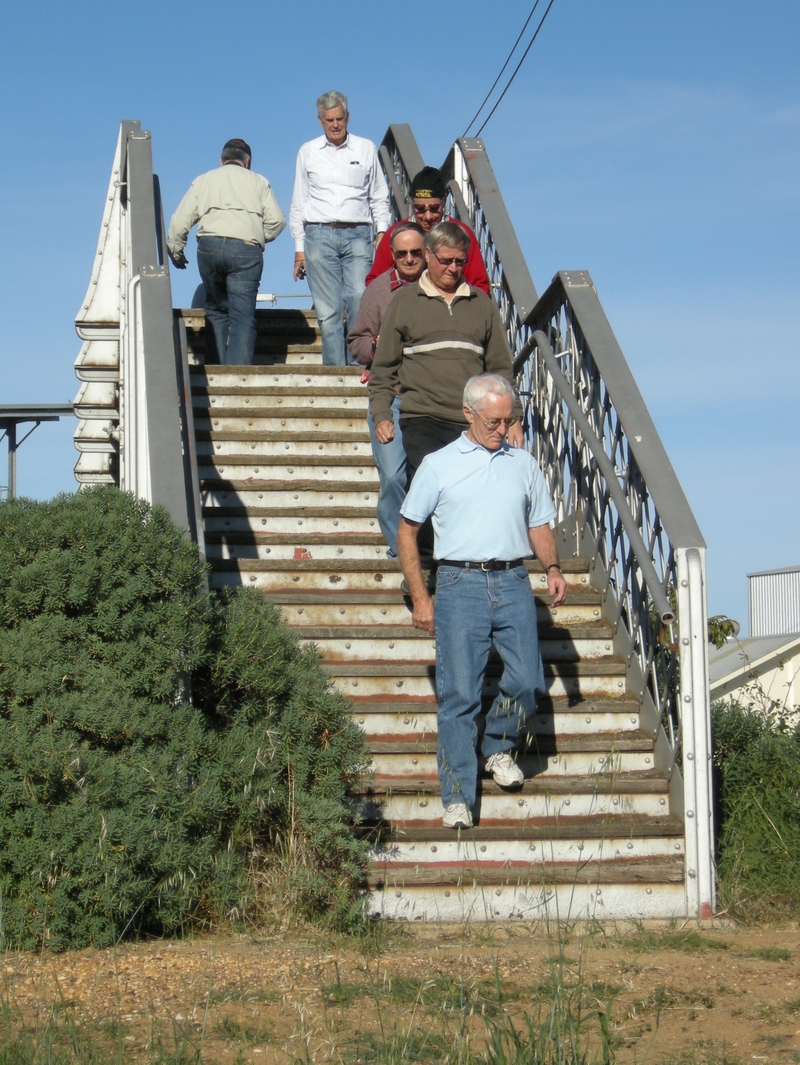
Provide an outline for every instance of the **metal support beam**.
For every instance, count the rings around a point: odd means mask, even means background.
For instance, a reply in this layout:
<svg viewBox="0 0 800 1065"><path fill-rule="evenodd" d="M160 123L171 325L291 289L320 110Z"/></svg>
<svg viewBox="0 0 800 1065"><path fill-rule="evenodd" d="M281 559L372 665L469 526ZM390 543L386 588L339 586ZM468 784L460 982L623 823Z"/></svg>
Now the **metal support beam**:
<svg viewBox="0 0 800 1065"><path fill-rule="evenodd" d="M16 458L19 447L42 422L57 421L63 416L75 414L72 404L25 404L21 405L0 405L0 429L4 430L8 445L8 472L7 499L16 498ZM19 440L16 426L29 422L34 423L31 429Z"/></svg>

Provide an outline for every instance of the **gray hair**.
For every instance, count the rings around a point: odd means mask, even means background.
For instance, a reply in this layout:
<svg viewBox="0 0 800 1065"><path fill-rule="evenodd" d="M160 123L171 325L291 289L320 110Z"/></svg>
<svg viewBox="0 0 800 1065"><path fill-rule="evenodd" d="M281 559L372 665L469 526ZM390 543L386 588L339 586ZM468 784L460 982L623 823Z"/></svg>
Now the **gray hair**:
<svg viewBox="0 0 800 1065"><path fill-rule="evenodd" d="M324 111L332 109L341 106L347 115L348 111L348 101L345 95L337 91L330 91L321 95L317 101L317 109L318 117L321 117Z"/></svg>
<svg viewBox="0 0 800 1065"><path fill-rule="evenodd" d="M393 246L395 238L403 233L412 232L417 234L425 238L426 234L422 227L418 223L411 221L406 221L395 226L392 231L389 245Z"/></svg>
<svg viewBox="0 0 800 1065"><path fill-rule="evenodd" d="M441 246L445 246L460 249L466 254L470 247L469 235L459 225L451 221L442 221L432 228L427 235L425 242L427 248L435 254Z"/></svg>
<svg viewBox="0 0 800 1065"><path fill-rule="evenodd" d="M515 390L507 380L498 374L483 374L471 377L467 382L463 394L462 405L476 411L488 393L500 396L510 396L512 400L516 399Z"/></svg>

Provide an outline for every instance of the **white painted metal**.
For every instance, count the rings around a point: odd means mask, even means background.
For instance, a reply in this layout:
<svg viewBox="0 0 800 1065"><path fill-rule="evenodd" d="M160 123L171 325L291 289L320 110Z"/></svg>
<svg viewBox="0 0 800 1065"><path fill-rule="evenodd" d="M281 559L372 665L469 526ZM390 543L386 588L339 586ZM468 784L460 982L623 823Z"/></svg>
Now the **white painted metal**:
<svg viewBox="0 0 800 1065"><path fill-rule="evenodd" d="M517 760L527 778L579 777L588 776L604 779L623 772L645 772L653 769L653 757L652 752L622 752L600 753L594 752L560 753L554 756L529 754L519 756ZM391 777L406 778L419 775L437 781L435 742L434 737L429 737L426 743L420 742L419 747L430 746L431 750L425 753L411 749L403 753L392 754L374 753L371 767L379 780L384 783Z"/></svg>
<svg viewBox="0 0 800 1065"><path fill-rule="evenodd" d="M680 659L680 688L682 704L684 809L686 848L686 892L687 914L704 919L713 915L715 903L715 882L713 872L713 821L709 683L704 551L694 548L676 551L681 654Z"/></svg>
<svg viewBox="0 0 800 1065"><path fill-rule="evenodd" d="M524 884L499 887L467 884L461 887L405 887L370 893L367 902L369 915L411 921L461 922L495 920L555 921L596 920L637 920L679 918L684 916L684 892L681 884L662 884L655 888L637 884L593 886L579 883L545 887L533 875Z"/></svg>
<svg viewBox="0 0 800 1065"><path fill-rule="evenodd" d="M684 845L680 837L659 836L649 837L610 836L599 839L581 837L574 839L557 839L540 841L516 840L478 840L469 832L461 832L446 840L408 842L394 839L386 845L372 848L370 857L378 866L443 864L458 862L502 864L508 862L522 865L539 862L560 863L592 862L601 860L673 858L683 853Z"/></svg>

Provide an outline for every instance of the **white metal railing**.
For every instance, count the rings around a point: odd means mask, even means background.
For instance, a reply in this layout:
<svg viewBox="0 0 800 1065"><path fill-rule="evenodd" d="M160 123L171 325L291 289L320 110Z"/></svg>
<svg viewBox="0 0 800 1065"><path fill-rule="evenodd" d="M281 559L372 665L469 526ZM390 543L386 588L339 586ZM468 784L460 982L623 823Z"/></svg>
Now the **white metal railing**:
<svg viewBox="0 0 800 1065"><path fill-rule="evenodd" d="M604 611L614 626L615 648L628 662L628 688L639 696L641 723L653 734L656 764L670 779L670 810L685 820L687 916L711 917L715 901L706 612L705 543L586 271L559 273L542 298L538 298L481 139L464 137L455 143L442 167L450 181L449 211L475 230L507 335L524 407L526 440L541 466L557 506L562 547L591 561L593 582L604 591ZM390 126L381 151L390 159L396 187L409 188L401 148Z"/></svg>
<svg viewBox="0 0 800 1065"><path fill-rule="evenodd" d="M157 177L153 174L150 132L142 131L140 122L126 121L121 124L89 289L76 319L76 331L84 342L76 363L76 373L82 383L74 408L81 421L74 437L80 456L74 472L80 484L112 483L144 500L164 506L172 517L203 550L186 339L174 321L169 270L165 257L165 233Z"/></svg>

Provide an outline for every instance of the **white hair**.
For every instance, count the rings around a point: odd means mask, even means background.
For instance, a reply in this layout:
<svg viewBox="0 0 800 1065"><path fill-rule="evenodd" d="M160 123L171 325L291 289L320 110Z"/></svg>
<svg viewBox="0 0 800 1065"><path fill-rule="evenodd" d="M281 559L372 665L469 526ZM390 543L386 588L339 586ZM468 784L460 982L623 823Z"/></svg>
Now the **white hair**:
<svg viewBox="0 0 800 1065"><path fill-rule="evenodd" d="M512 400L516 398L514 389L505 378L496 374L483 374L471 377L467 382L463 394L463 405L473 410L477 410L487 394L494 394L500 396L510 396Z"/></svg>
<svg viewBox="0 0 800 1065"><path fill-rule="evenodd" d="M317 107L318 117L322 117L322 112L341 106L347 115L348 111L348 101L345 95L337 91L330 91L321 95L317 101Z"/></svg>

